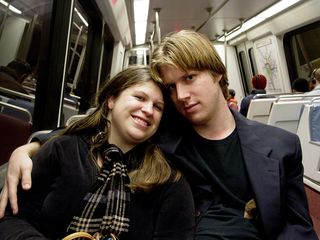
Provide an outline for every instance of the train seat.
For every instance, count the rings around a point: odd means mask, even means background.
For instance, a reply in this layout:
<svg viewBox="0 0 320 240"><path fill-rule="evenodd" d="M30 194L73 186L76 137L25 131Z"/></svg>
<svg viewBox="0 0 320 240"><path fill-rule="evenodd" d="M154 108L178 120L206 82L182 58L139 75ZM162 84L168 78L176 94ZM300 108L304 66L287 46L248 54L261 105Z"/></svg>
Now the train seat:
<svg viewBox="0 0 320 240"><path fill-rule="evenodd" d="M319 201L320 199L320 103L311 102L311 103L305 105L302 113L298 127L297 133L300 139L301 144L304 169L304 183L308 201L310 216L312 217L314 228L320 237L320 215L319 217L320 209Z"/></svg>
<svg viewBox="0 0 320 240"><path fill-rule="evenodd" d="M16 105L16 106L24 108L28 110L31 114L33 117L34 109L34 102L26 101L28 100L18 99L9 99L8 102L10 104Z"/></svg>
<svg viewBox="0 0 320 240"><path fill-rule="evenodd" d="M302 110L304 104L310 103L310 101L308 100L296 100L290 101L292 100L288 101L281 101L275 102L273 103L271 108L270 113L267 124L270 125L278 127L284 129L293 133L296 133L297 131L298 126Z"/></svg>
<svg viewBox="0 0 320 240"><path fill-rule="evenodd" d="M299 124L298 128L297 133L300 139L303 157L304 173L305 177L307 177L305 183L310 186L318 189L320 193L320 130L319 132L320 126L320 103L315 103L313 102L309 104L306 104L302 113Z"/></svg>
<svg viewBox="0 0 320 240"><path fill-rule="evenodd" d="M23 107L19 106L18 106L15 104L10 104L9 102L11 99L7 102L0 101L1 113L11 116L24 121L32 123L32 113L27 109Z"/></svg>
<svg viewBox="0 0 320 240"><path fill-rule="evenodd" d="M313 106L310 110L310 138L312 142L316 142L320 143L320 103L319 105Z"/></svg>
<svg viewBox="0 0 320 240"><path fill-rule="evenodd" d="M253 120L263 123L267 123L269 117L271 106L272 108L272 103L277 99L275 98L260 98L256 99L252 99L249 106L247 116L247 118Z"/></svg>
<svg viewBox="0 0 320 240"><path fill-rule="evenodd" d="M85 118L83 117L87 116L87 114L76 114L78 115L74 115L70 117L69 117L65 124L67 126L68 126L73 123L79 120L80 119Z"/></svg>
<svg viewBox="0 0 320 240"><path fill-rule="evenodd" d="M1 134L0 141L0 166L8 161L12 151L19 146L24 145L22 144L28 143L27 142L32 130L32 124L29 122L24 121L14 117L1 113L0 114L0 130Z"/></svg>

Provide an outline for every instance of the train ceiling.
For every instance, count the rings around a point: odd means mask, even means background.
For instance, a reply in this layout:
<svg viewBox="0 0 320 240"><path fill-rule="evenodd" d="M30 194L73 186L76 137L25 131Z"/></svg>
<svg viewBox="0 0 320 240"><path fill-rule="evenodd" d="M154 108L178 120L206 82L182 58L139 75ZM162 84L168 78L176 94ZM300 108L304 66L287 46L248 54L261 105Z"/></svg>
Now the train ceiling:
<svg viewBox="0 0 320 240"><path fill-rule="evenodd" d="M241 24L241 21L248 19L279 1L277 0L150 0L146 38L147 40L152 32L156 19L155 14L156 10L159 10L159 19L161 32L161 36L163 36L170 32L182 29L193 29L207 35L211 40L215 40L218 36L222 36L225 31L229 31L235 28ZM129 17L129 18L133 16L132 0L127 2ZM134 27L131 25L132 39L134 39ZM128 19L132 23L134 19Z"/></svg>

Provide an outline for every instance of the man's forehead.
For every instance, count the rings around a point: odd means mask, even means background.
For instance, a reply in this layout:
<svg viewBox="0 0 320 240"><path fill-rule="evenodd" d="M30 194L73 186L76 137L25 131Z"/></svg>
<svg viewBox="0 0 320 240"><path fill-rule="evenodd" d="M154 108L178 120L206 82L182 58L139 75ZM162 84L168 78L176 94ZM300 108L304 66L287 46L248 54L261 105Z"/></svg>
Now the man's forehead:
<svg viewBox="0 0 320 240"><path fill-rule="evenodd" d="M161 77L164 82L171 81L178 79L185 76L188 73L178 68L171 66L167 65L165 66L160 67L160 73Z"/></svg>

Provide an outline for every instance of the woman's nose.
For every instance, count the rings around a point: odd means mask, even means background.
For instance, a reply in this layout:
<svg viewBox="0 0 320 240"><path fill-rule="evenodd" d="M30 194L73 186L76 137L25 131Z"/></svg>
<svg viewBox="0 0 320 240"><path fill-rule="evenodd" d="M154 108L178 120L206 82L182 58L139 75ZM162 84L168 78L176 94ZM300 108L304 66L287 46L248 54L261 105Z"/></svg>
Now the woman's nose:
<svg viewBox="0 0 320 240"><path fill-rule="evenodd" d="M151 102L147 102L143 104L142 111L149 115L152 115L153 113L153 103Z"/></svg>

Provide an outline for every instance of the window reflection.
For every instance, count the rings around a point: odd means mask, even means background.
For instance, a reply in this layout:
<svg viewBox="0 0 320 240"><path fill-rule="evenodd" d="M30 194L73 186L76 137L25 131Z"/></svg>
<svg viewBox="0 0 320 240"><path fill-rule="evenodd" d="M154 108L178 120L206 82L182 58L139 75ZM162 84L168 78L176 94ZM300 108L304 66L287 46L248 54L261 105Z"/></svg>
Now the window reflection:
<svg viewBox="0 0 320 240"><path fill-rule="evenodd" d="M63 116L64 124L72 116L78 114L79 108L80 96L78 89L78 84L81 77L85 58L87 41L88 31L88 18L78 1L76 1L73 16L70 37L70 46L68 52L67 75L67 82L65 92L65 98L63 110Z"/></svg>
<svg viewBox="0 0 320 240"><path fill-rule="evenodd" d="M67 83L67 87L72 95L77 95L77 88L80 76L82 72L85 55L87 42L88 28L88 22L87 17L80 5L76 1L76 6L74 10L70 40L70 47L68 53L68 67L67 74L68 78Z"/></svg>
<svg viewBox="0 0 320 240"><path fill-rule="evenodd" d="M6 1L0 0L0 61L1 71L0 87L5 87L0 92L0 96L6 96L10 98L3 98L0 100L9 102L13 99L17 98L27 102L30 107L29 111L33 114L35 96L35 92L37 81L37 74L40 57L47 48L49 40L48 34L50 26L52 7L53 1L27 0ZM11 87L8 81L18 82L24 88ZM16 92L7 92L6 89L12 90ZM23 93L24 95L19 94L17 93Z"/></svg>

